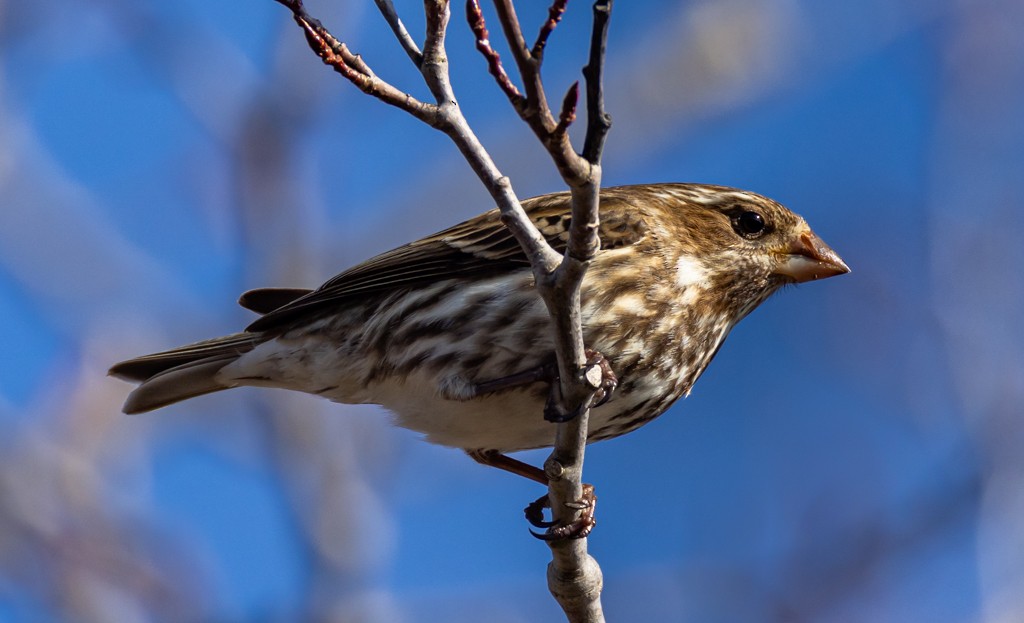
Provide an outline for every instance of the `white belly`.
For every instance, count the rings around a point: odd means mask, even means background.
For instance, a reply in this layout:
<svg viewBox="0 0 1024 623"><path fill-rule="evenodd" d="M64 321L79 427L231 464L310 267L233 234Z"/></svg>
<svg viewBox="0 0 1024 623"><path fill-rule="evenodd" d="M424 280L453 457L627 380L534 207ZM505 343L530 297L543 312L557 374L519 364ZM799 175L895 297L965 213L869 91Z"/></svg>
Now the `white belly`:
<svg viewBox="0 0 1024 623"><path fill-rule="evenodd" d="M379 384L368 389L370 401L381 405L393 413L396 425L423 433L429 441L443 445L467 449L494 449L510 451L548 446L554 443L555 425L543 419L543 402L532 389L507 391L465 401L446 399L437 395L436 386L414 375L407 382L399 383L391 381Z"/></svg>

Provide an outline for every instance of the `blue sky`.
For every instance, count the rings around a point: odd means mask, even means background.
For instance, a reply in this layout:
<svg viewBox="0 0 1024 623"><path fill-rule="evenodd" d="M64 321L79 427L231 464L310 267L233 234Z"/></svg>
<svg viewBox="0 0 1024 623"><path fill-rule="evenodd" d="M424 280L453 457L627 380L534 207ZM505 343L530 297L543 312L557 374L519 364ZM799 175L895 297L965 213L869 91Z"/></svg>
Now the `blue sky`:
<svg viewBox="0 0 1024 623"><path fill-rule="evenodd" d="M0 8L0 342L0 426L4 427L0 490L0 576L0 620L347 620L388 621L561 620L542 580L548 550L528 536L520 511L541 490L389 426L385 413L279 392L240 389L135 418L117 412L129 386L104 375L118 359L237 330L251 317L233 303L244 289L267 285L312 287L355 262L490 208L487 196L445 137L360 94L313 58L283 9L272 2L45 2ZM696 181L737 186L770 195L802 215L854 268L849 276L784 291L739 325L691 396L636 434L591 446L585 472L602 498L591 548L606 574L605 607L613 619L683 621L985 621L1024 618L1021 428L1023 287L1016 269L1024 249L1014 233L1024 159L1020 106L1024 101L1023 10L1011 1L730 2L618 3L612 25L607 89L614 124L605 155L605 183ZM472 124L523 197L559 189L557 176L488 78L456 7L448 43L456 92ZM416 93L426 93L371 4L318 2L309 6L383 76ZM586 6L573 4L551 43L545 77L553 95L576 79L589 29ZM415 3L397 7L415 33L422 28Z"/></svg>

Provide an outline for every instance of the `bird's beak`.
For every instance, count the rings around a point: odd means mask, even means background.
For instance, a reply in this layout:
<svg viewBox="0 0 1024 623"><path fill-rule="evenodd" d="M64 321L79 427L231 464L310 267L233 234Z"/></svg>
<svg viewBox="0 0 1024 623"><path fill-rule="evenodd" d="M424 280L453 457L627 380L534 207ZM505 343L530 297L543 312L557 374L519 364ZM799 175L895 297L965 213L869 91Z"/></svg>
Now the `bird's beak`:
<svg viewBox="0 0 1024 623"><path fill-rule="evenodd" d="M775 272L790 278L799 283L836 276L850 272L849 268L841 258L815 234L808 229L799 235L783 252Z"/></svg>

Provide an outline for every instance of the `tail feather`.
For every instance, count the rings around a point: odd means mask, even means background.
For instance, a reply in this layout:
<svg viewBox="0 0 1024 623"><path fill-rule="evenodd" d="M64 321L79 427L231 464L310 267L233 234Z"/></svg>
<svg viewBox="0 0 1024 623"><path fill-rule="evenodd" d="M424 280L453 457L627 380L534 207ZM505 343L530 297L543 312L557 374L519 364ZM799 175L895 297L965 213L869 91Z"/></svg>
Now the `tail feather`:
<svg viewBox="0 0 1024 623"><path fill-rule="evenodd" d="M225 389L231 387L216 380L217 373L222 368L267 339L258 333L239 333L129 360L113 365L108 374L125 380L142 383L128 397L123 408L124 412L130 414L146 412L190 398Z"/></svg>
<svg viewBox="0 0 1024 623"><path fill-rule="evenodd" d="M225 356L188 363L162 372L148 379L130 393L123 407L124 413L129 414L143 413L191 398L229 388L216 380L216 373L224 366L237 358L232 356Z"/></svg>
<svg viewBox="0 0 1024 623"><path fill-rule="evenodd" d="M232 354L239 357L267 339L260 334L243 332L187 345L166 351L143 356L115 364L109 371L110 375L129 381L143 382L164 371L189 363L209 358Z"/></svg>

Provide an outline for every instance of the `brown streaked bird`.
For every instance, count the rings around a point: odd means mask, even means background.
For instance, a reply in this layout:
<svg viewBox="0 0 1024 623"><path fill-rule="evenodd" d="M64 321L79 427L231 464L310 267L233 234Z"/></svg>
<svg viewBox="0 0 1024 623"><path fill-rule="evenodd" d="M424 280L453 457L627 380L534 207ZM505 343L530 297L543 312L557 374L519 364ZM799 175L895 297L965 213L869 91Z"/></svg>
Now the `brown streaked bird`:
<svg viewBox="0 0 1024 623"><path fill-rule="evenodd" d="M553 445L555 429L542 415L551 379L522 373L551 367L553 346L547 310L534 289L531 269L518 244L492 210L456 226L372 258L332 278L316 290L260 288L241 295L240 304L263 315L242 332L119 363L109 371L119 378L140 383L124 404L125 413L139 413L212 392L240 386L276 387L312 393L340 403L378 403L393 413L396 425L424 433L428 441L467 450L476 458ZM584 343L607 358L619 384L590 415L589 442L623 435L654 419L691 390L733 326L782 286L848 273L847 265L812 232L804 220L769 198L727 187L690 184L650 184L603 189L600 204L600 250L589 267L581 291ZM559 251L565 250L570 204L567 192L527 199L522 205L547 240ZM526 379L518 383L501 383L510 378Z"/></svg>

